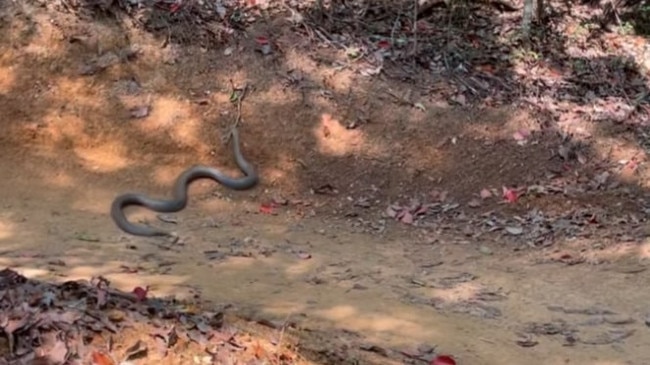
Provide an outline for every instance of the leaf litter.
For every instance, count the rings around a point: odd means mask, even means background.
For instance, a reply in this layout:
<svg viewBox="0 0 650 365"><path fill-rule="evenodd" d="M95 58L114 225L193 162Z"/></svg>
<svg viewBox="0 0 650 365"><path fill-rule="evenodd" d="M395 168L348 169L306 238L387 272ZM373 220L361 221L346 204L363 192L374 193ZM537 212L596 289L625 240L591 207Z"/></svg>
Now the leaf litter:
<svg viewBox="0 0 650 365"><path fill-rule="evenodd" d="M87 364L102 365L135 364L142 358L148 363L161 360L180 361L189 354L205 359L206 363L220 363L217 358L227 358L248 363L252 361L268 361L275 364L300 364L300 360L287 340L283 346L255 338L225 322L223 312L202 311L198 304L171 299L151 298L147 296L148 288L137 287L132 293L121 292L110 287L110 282L103 277L54 284L28 279L11 269L0 270L0 337L7 340L0 342L0 364ZM256 351L251 351L253 340L257 345Z"/></svg>

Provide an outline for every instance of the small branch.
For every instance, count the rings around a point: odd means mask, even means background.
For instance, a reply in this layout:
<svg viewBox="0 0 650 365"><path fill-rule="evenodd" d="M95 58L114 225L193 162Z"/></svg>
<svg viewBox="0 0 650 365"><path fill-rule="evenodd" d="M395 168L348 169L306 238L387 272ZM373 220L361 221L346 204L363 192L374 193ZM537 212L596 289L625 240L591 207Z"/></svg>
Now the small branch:
<svg viewBox="0 0 650 365"><path fill-rule="evenodd" d="M420 0L414 0L414 6L412 18L413 26L414 39L413 52L414 57L413 58L413 66L415 66L417 61L418 49L418 31L417 27L418 13L418 1Z"/></svg>
<svg viewBox="0 0 650 365"><path fill-rule="evenodd" d="M237 88L234 84L232 80L230 80L232 90L230 99L237 102L237 115L235 120L230 127L228 132L224 139L225 144L229 143L230 139L232 135L232 131L238 127L242 120L242 102L245 97L248 90L248 86L247 82L242 88Z"/></svg>

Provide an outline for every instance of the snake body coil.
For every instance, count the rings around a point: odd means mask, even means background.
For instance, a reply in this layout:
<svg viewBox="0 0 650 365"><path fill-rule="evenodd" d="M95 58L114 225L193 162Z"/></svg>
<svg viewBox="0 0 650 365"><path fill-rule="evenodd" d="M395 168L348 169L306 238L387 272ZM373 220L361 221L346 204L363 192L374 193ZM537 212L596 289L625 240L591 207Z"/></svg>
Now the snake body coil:
<svg viewBox="0 0 650 365"><path fill-rule="evenodd" d="M227 176L218 169L200 165L189 168L178 177L173 188L173 200L167 200L153 199L137 193L127 193L116 197L111 206L111 217L119 228L127 233L138 236L172 236L170 232L159 229L130 223L124 214L123 209L128 206L135 205L145 207L159 213L171 213L180 211L186 207L188 202L188 185L196 179L209 178L233 190L245 190L253 187L258 183L259 178L253 166L247 162L240 151L238 131L233 128L232 135L233 149L237 165L247 176L237 179Z"/></svg>

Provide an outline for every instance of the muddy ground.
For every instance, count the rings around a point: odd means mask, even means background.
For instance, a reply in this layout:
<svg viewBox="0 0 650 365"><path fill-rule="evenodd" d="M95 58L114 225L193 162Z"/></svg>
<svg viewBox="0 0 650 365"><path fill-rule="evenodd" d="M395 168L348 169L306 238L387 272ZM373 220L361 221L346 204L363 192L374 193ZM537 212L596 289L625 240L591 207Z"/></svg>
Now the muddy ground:
<svg viewBox="0 0 650 365"><path fill-rule="evenodd" d="M197 292L217 305L232 305L231 312L245 318L295 322L313 351L355 346L359 353L386 350L395 363L403 363L406 354L420 356L428 347L453 356L461 364L617 365L650 363L648 268L647 177L643 165L646 154L633 131L616 123L588 124L590 138L578 153L567 153L559 133L542 131L539 114L524 103L491 106L441 102L434 87L424 88L383 75L364 76L339 60L346 58L340 50L314 46L281 16L253 23L243 33L222 40L220 44L185 45L138 28L128 17L111 14L84 16L27 2L3 5L0 44L0 204L0 264L39 280L58 281L102 275L127 292L135 286L151 286L151 295L187 297ZM243 152L261 173L261 184L248 192L234 192L203 180L192 185L190 206L180 214L161 216L134 208L128 216L176 231L181 239L177 243L129 236L118 230L107 214L113 197L130 190L165 197L178 173L197 162L222 167L231 174L238 174L230 149L221 139L237 117L237 102L231 102L232 89L247 86L239 125ZM271 52L260 50L261 36L273 38ZM520 197L508 203L508 190L518 188ZM361 362L370 363L383 356L374 354Z"/></svg>

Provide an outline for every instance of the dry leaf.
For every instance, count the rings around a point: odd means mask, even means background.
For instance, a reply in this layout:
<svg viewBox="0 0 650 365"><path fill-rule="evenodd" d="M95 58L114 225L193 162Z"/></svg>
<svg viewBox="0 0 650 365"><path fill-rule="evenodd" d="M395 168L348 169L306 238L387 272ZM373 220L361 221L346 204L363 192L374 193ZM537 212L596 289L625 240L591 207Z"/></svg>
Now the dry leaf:
<svg viewBox="0 0 650 365"><path fill-rule="evenodd" d="M92 358L92 364L95 365L115 365L115 363L112 358L105 354L104 353L95 351L96 352L93 352L91 356Z"/></svg>

